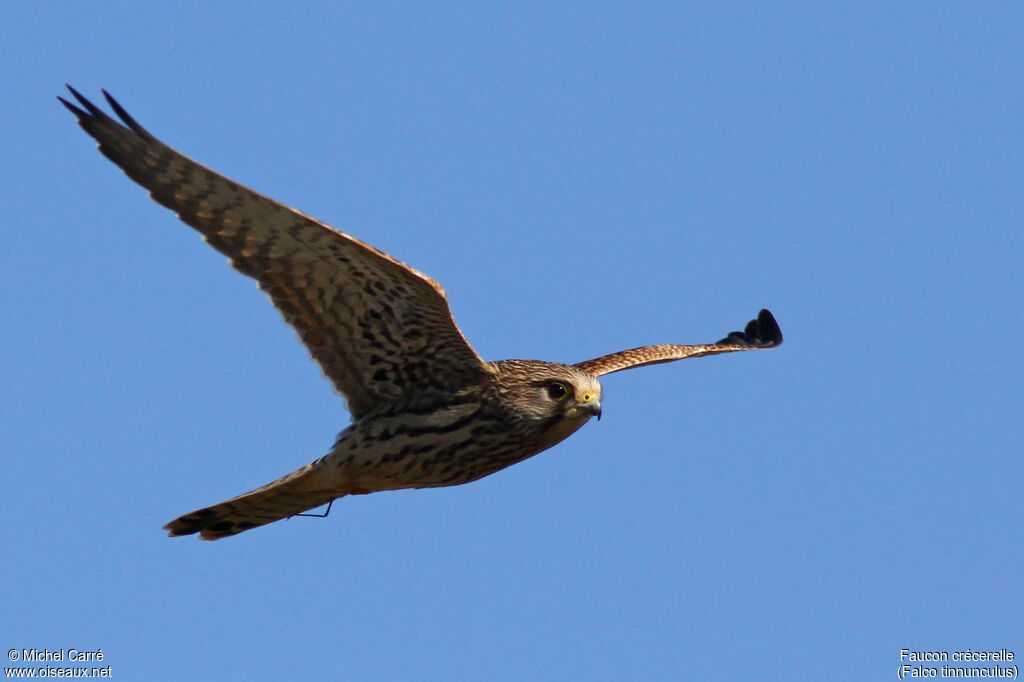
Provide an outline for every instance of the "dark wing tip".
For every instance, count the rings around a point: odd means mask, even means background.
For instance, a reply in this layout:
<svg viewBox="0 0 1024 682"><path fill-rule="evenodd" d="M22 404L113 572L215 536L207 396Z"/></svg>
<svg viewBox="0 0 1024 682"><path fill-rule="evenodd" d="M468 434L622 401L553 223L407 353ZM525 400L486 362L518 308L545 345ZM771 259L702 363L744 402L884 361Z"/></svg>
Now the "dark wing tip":
<svg viewBox="0 0 1024 682"><path fill-rule="evenodd" d="M203 529L200 523L184 521L180 518L163 526L163 530L168 531L169 537L175 537L184 536L196 533Z"/></svg>
<svg viewBox="0 0 1024 682"><path fill-rule="evenodd" d="M75 116L80 119L88 117L90 115L87 112L72 104L62 97L57 95L57 99Z"/></svg>
<svg viewBox="0 0 1024 682"><path fill-rule="evenodd" d="M71 86L65 83L65 85L69 91L82 107L87 110L88 114L80 109L71 105L65 100L58 97L61 101L80 117L83 115L87 116L90 115L102 118L107 115L89 100Z"/></svg>
<svg viewBox="0 0 1024 682"><path fill-rule="evenodd" d="M774 347L782 344L783 340L783 336L779 325L771 312L767 309L762 309L759 313L757 319L750 322L745 329L745 333L753 338L758 339L761 343L769 345Z"/></svg>
<svg viewBox="0 0 1024 682"><path fill-rule="evenodd" d="M771 312L763 308L756 319L750 321L746 326L743 332L735 331L731 333L725 338L717 342L716 345L737 345L761 348L773 348L782 344L783 336L780 327Z"/></svg>
<svg viewBox="0 0 1024 682"><path fill-rule="evenodd" d="M96 119L100 122L107 122L115 124L117 123L101 109L76 90L72 86L65 84L67 88L82 108L71 103L59 95L57 99L83 123L91 119ZM101 90L110 106L126 126L140 136L151 139L155 139L151 134L135 121L115 99L105 90Z"/></svg>
<svg viewBox="0 0 1024 682"><path fill-rule="evenodd" d="M103 88L101 91L107 101L118 116L129 128L141 136L152 139L153 137L148 131L136 122L116 100L112 95Z"/></svg>

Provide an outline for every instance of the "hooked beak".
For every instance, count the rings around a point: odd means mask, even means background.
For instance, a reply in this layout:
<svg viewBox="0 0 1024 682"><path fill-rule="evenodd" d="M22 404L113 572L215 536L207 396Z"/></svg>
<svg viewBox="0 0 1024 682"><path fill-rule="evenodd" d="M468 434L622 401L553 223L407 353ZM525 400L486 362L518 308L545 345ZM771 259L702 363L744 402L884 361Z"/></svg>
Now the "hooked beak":
<svg viewBox="0 0 1024 682"><path fill-rule="evenodd" d="M598 420L600 420L602 412L600 401L596 398L592 398L592 399L582 402L577 403L577 406L582 410L592 416L596 416Z"/></svg>

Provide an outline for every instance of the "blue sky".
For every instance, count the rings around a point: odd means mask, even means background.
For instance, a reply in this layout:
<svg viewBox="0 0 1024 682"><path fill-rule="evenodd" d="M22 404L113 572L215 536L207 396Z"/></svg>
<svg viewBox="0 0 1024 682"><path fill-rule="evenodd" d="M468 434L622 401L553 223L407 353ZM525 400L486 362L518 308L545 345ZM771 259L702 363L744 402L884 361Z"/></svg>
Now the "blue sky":
<svg viewBox="0 0 1024 682"><path fill-rule="evenodd" d="M4 3L3 229L0 430L7 453L0 539L6 551L0 643L9 648L100 649L118 679L605 680L895 679L900 650L1012 649L1024 654L1022 499L1022 298L1024 7L1019 3L214 3ZM383 249L444 283L461 329L485 358L529 357L571 362L646 343L714 341L769 306L787 337L781 350L694 360L617 374L604 379L604 416L556 448L471 486L345 498L326 520L296 518L216 543L166 538L159 527L177 515L263 484L325 453L349 416L262 293L101 156L55 99L67 81L93 99L105 87L156 136L205 164Z"/></svg>

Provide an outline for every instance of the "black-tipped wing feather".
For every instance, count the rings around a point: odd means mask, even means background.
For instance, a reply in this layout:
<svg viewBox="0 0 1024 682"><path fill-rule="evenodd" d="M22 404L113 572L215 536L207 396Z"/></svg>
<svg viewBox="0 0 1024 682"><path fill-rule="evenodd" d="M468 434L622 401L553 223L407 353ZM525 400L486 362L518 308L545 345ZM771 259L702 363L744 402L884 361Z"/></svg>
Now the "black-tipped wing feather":
<svg viewBox="0 0 1024 682"><path fill-rule="evenodd" d="M782 344L783 339L780 327L771 312L763 308L759 313L758 317L748 322L743 332L735 331L713 345L720 347L733 347L737 350L774 348Z"/></svg>
<svg viewBox="0 0 1024 682"><path fill-rule="evenodd" d="M344 398L355 419L384 403L430 404L434 395L450 395L452 391L482 379L490 370L468 344L452 318L444 291L436 282L377 249L222 176L166 146L144 129L104 90L105 98L124 124L118 122L68 86L80 106L59 98L77 117L82 128L99 142L99 150L151 193L154 200L176 212L181 220L202 233L208 243L229 257L234 268L257 280Z"/></svg>
<svg viewBox="0 0 1024 682"><path fill-rule="evenodd" d="M762 309L756 319L749 322L743 332L735 331L723 339L713 344L691 345L664 344L630 349L582 362L575 365L596 376L647 365L668 362L693 357L698 357L723 353L774 348L782 344L782 333L774 317L767 309Z"/></svg>

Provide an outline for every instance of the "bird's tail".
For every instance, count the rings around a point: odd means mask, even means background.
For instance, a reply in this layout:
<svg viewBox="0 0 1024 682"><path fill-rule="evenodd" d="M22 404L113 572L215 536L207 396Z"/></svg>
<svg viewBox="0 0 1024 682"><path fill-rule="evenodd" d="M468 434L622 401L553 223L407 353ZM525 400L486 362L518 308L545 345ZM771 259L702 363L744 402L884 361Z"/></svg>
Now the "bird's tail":
<svg viewBox="0 0 1024 682"><path fill-rule="evenodd" d="M326 481L324 462L325 458L321 458L271 483L218 504L183 515L164 526L171 537L199 533L202 540L216 540L304 512L327 503L346 494Z"/></svg>

